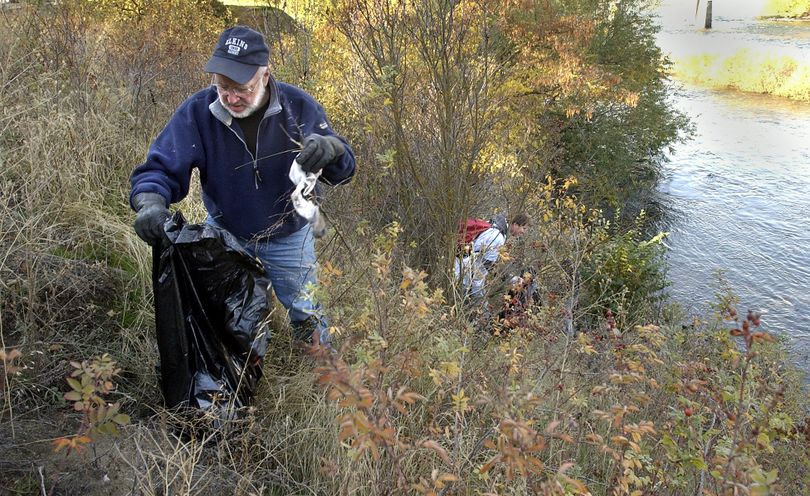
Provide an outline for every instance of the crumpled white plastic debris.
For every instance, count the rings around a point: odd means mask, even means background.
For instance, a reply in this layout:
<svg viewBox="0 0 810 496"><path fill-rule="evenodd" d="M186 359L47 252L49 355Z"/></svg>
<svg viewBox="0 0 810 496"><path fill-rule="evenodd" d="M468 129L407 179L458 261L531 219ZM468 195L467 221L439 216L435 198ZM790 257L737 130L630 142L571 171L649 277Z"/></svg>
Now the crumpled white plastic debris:
<svg viewBox="0 0 810 496"><path fill-rule="evenodd" d="M307 220L311 224L313 231L313 235L317 238L322 237L326 231L326 224L320 212L319 206L309 197L313 192L318 179L322 171L315 173L305 173L298 162L294 160L290 168L289 177L292 183L296 185L295 189L291 195L293 206L297 213Z"/></svg>

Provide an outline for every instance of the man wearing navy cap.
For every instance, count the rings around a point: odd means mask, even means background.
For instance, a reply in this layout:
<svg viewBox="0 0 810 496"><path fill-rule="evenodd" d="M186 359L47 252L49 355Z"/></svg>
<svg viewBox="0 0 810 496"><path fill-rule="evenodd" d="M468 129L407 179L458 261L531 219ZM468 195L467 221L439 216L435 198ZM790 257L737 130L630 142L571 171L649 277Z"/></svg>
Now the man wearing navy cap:
<svg viewBox="0 0 810 496"><path fill-rule="evenodd" d="M291 196L295 186L289 178L290 168L295 158L306 173L318 174L322 181L335 185L350 181L355 169L354 155L346 140L334 133L321 105L301 89L275 80L268 69L269 51L262 34L244 26L235 26L223 32L204 70L212 75L212 86L193 94L176 111L165 128L150 146L145 162L134 169L131 178L130 204L137 213L134 228L139 237L152 246L158 246L165 235L163 225L169 216L168 205L182 200L188 193L192 169L198 168L208 223L222 227L237 237L248 252L262 260L275 295L287 309L297 337L306 339L317 330L323 343L329 341L327 326L319 308L305 290L316 283L316 261L312 226L292 207Z"/></svg>

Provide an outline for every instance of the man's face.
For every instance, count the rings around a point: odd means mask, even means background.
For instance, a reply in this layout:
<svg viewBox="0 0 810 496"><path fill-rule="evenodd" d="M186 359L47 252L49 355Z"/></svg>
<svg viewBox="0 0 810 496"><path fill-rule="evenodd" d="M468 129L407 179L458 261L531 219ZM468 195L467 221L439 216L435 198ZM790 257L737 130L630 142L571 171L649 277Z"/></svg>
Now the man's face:
<svg viewBox="0 0 810 496"><path fill-rule="evenodd" d="M212 83L217 89L219 99L224 108L235 118L243 118L252 114L265 103L268 97L266 86L269 79L269 69L260 67L253 79L244 85L240 85L224 75L218 74L214 74L212 78Z"/></svg>
<svg viewBox="0 0 810 496"><path fill-rule="evenodd" d="M518 237L523 235L525 233L526 229L527 226L518 224L512 224L511 226L510 224L510 229L512 236Z"/></svg>

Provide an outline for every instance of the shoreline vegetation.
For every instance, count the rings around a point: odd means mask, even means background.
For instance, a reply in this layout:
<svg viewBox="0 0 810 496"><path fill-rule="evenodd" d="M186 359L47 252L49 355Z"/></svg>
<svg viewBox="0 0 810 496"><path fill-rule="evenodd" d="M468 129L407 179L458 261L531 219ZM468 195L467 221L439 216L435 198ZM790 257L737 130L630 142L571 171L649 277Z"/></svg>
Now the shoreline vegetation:
<svg viewBox="0 0 810 496"><path fill-rule="evenodd" d="M768 0L761 14L761 18L774 19L784 19L807 20L810 16L810 3L806 0Z"/></svg>
<svg viewBox="0 0 810 496"><path fill-rule="evenodd" d="M789 56L763 52L747 49L741 49L732 55L719 55L711 53L700 53L678 58L673 61L673 76L685 82L713 89L725 89L770 95L800 101L810 101L810 65L807 61L797 60ZM810 22L810 2L802 0L770 0L763 9L757 20L774 22Z"/></svg>
<svg viewBox="0 0 810 496"><path fill-rule="evenodd" d="M757 20L774 21L786 21L784 22L796 21L800 22L805 21L810 21L810 13L806 13L793 16L783 14L767 15L763 15L757 16Z"/></svg>
<svg viewBox="0 0 810 496"><path fill-rule="evenodd" d="M805 102L810 101L810 64L798 61L789 56L774 55L747 49L742 49L733 55L725 56L710 54L697 55L676 59L673 66L673 77L685 82L715 89L730 89L739 91L771 95Z"/></svg>
<svg viewBox="0 0 810 496"><path fill-rule="evenodd" d="M734 289L719 280L711 313L691 317L666 299L665 233L650 234L646 210L662 172L662 152L690 134L689 121L669 105L668 65L655 43L656 27L642 1L412 0L271 1L261 8L229 8L214 0L91 1L63 0L57 4L27 3L0 13L0 491L18 495L350 495L730 495L807 494L810 481L808 402L801 373L788 359L785 339L772 336L756 311L739 308ZM201 70L221 29L239 21L267 34L275 77L303 87L324 104L334 127L352 143L359 166L354 182L329 191L322 207L331 227L318 246L320 284L313 295L327 307L338 352L296 346L281 310L271 314L272 339L253 406L231 418L165 410L159 394L151 280L151 249L136 237L128 204L129 174L181 101L211 81ZM490 274L489 318L460 294L451 276L458 222L461 218L521 211L533 218L527 234L511 242ZM178 207L192 223L205 218L197 186ZM532 289L510 285L517 275Z"/></svg>

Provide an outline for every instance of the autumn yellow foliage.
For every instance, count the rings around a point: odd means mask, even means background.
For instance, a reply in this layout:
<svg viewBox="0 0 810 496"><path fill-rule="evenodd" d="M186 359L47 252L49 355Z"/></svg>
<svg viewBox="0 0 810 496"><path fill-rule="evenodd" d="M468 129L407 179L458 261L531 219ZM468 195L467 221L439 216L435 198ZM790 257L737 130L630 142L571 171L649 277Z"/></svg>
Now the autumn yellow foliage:
<svg viewBox="0 0 810 496"><path fill-rule="evenodd" d="M810 64L796 60L788 55L774 55L743 49L728 57L714 55L703 55L693 56L677 61L675 72L676 76L688 82L715 88L724 88L773 95L803 101L810 101Z"/></svg>

